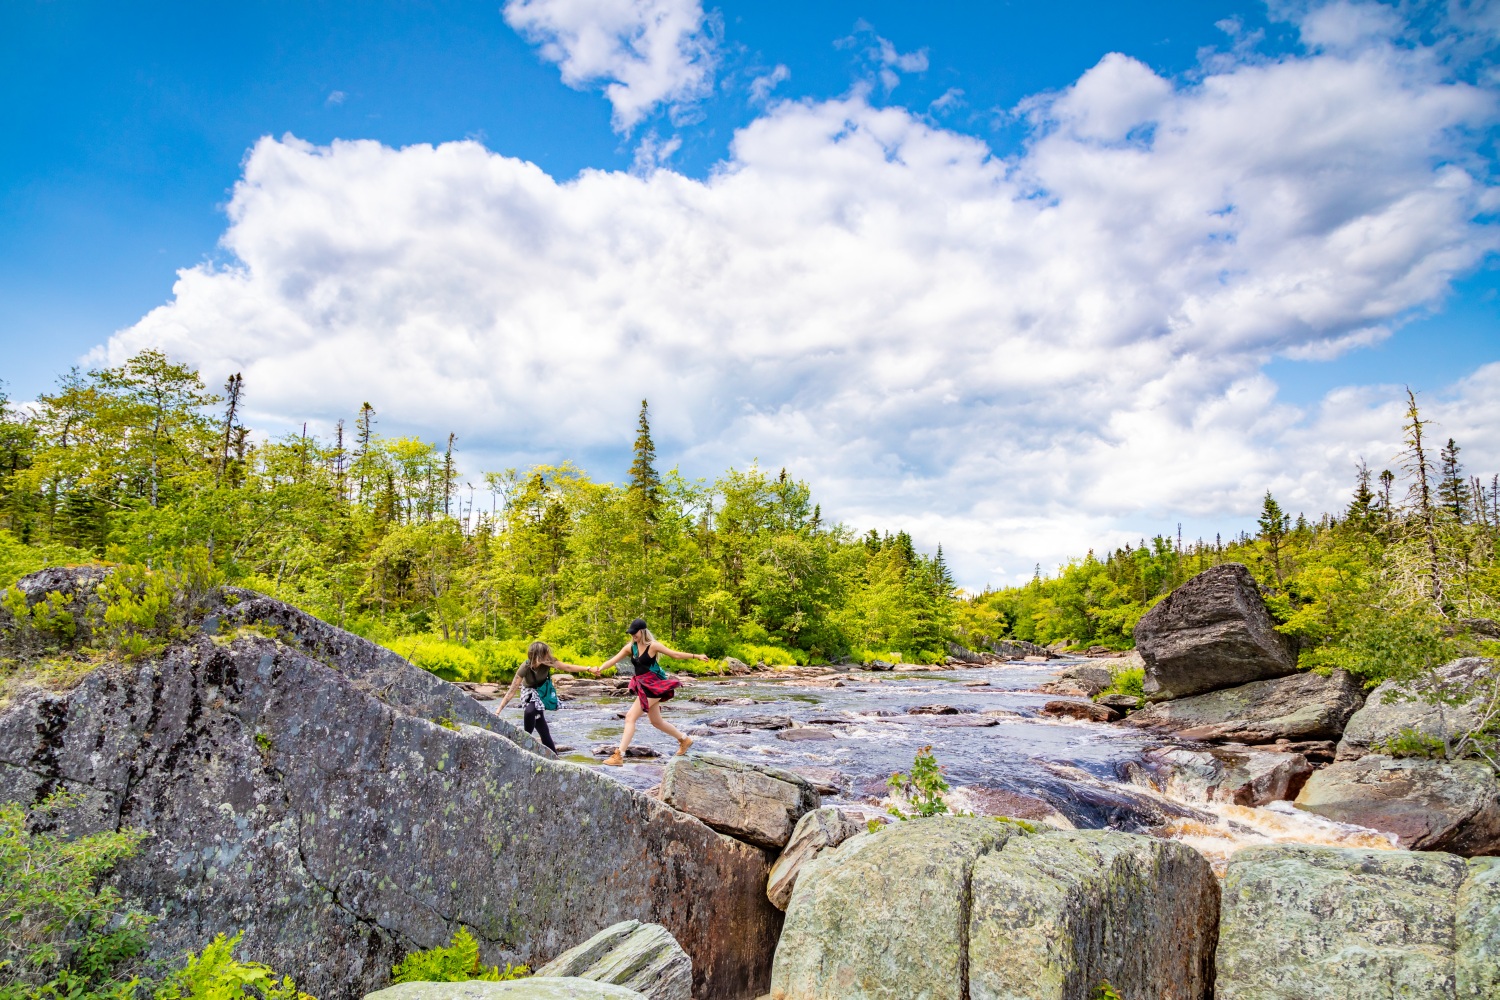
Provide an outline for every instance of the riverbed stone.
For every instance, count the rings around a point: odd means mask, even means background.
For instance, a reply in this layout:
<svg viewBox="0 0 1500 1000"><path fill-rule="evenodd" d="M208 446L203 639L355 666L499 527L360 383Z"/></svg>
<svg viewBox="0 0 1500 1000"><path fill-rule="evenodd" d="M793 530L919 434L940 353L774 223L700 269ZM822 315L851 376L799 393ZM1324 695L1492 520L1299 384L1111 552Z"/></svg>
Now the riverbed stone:
<svg viewBox="0 0 1500 1000"><path fill-rule="evenodd" d="M1125 724L1196 740L1267 744L1282 739L1290 741L1335 740L1364 701L1358 682L1346 671L1336 670L1325 676L1310 672L1263 680L1170 701L1158 701L1130 715Z"/></svg>
<svg viewBox="0 0 1500 1000"><path fill-rule="evenodd" d="M217 592L202 623L160 653L136 663L106 662L68 691L29 690L0 708L0 798L32 807L56 789L76 790L86 801L69 819L79 833L133 826L151 834L136 856L119 864L114 879L121 891L161 918L151 929L156 957L174 957L214 937L244 930L240 956L294 973L300 986L323 1000L350 1000L389 983L390 968L411 950L447 944L460 926L472 929L485 964L540 964L601 928L632 918L666 926L691 957L698 995L748 998L763 992L782 915L766 900L767 856L591 768L531 754L513 739L512 729L457 688L381 648L271 599L232 589Z"/></svg>
<svg viewBox="0 0 1500 1000"><path fill-rule="evenodd" d="M1244 565L1226 562L1197 574L1160 601L1138 622L1133 635L1145 665L1144 691L1149 701L1174 699L1294 673L1297 667L1294 645L1278 632L1255 581Z"/></svg>
<svg viewBox="0 0 1500 1000"><path fill-rule="evenodd" d="M1473 702L1450 705L1426 699L1413 683L1386 681L1375 688L1358 711L1352 715L1343 731L1336 754L1338 760L1351 760L1377 750L1378 745L1396 738L1409 731L1441 741L1451 741L1475 728L1479 723L1486 688L1495 682L1496 661L1478 657L1468 657L1449 662L1436 671L1439 683L1476 690Z"/></svg>
<svg viewBox="0 0 1500 1000"><path fill-rule="evenodd" d="M1185 801L1225 803L1253 807L1295 797L1314 770L1302 754L1260 750L1244 747L1208 747L1201 749L1171 746L1147 751L1138 762L1127 762L1122 769L1127 780Z"/></svg>
<svg viewBox="0 0 1500 1000"><path fill-rule="evenodd" d="M1083 701L1063 699L1046 702L1040 710L1040 714L1057 718L1068 718L1101 723L1111 722L1121 717L1121 712L1106 705Z"/></svg>
<svg viewBox="0 0 1500 1000"><path fill-rule="evenodd" d="M574 977L623 987L637 992L649 1000L692 1000L692 960L667 930L658 924L629 920L613 925L567 951L536 971L540 977Z"/></svg>
<svg viewBox="0 0 1500 1000"><path fill-rule="evenodd" d="M1125 997L1149 997L1155 1000L1199 1000L1211 993L1220 900L1218 881L1204 857L1180 842L1098 830L1054 833L1014 839L978 858L973 868L969 933L969 996L976 1000L1090 1000L1106 981Z"/></svg>
<svg viewBox="0 0 1500 1000"><path fill-rule="evenodd" d="M1310 845L1270 845L1247 848L1231 856L1225 880L1217 964L1217 1000L1445 1000L1496 995L1473 990L1494 976L1492 927L1457 934L1460 900L1485 908L1493 902L1490 883L1471 887L1471 867L1451 854L1323 847ZM1459 992L1458 968L1463 970L1464 992Z"/></svg>
<svg viewBox="0 0 1500 1000"><path fill-rule="evenodd" d="M857 822L835 807L821 807L804 815L798 822L785 848L771 868L767 886L767 896L778 909L785 910L790 901L798 875L804 865L826 850L838 846L850 838L865 830L865 825Z"/></svg>
<svg viewBox="0 0 1500 1000"><path fill-rule="evenodd" d="M694 753L674 758L665 773L660 798L668 805L701 820L716 830L761 847L784 847L800 817L821 805L819 795L808 780L790 771L710 753Z"/></svg>
<svg viewBox="0 0 1500 1000"><path fill-rule="evenodd" d="M930 1000L1088 1000L1106 979L1127 995L1173 1000L1200 1000L1208 992L1219 900L1217 883L1206 860L1179 843L1104 831L1032 834L1013 824L965 817L941 817L892 824L876 834L862 833L805 864L794 889L773 969L771 996L775 1000L883 1000L909 997Z"/></svg>
<svg viewBox="0 0 1500 1000"><path fill-rule="evenodd" d="M367 995L365 1000L641 1000L642 994L626 988L579 978L547 977L536 976L505 982L468 981L464 982L411 982L390 987Z"/></svg>
<svg viewBox="0 0 1500 1000"><path fill-rule="evenodd" d="M1500 850L1500 786L1493 771L1477 762L1395 758L1371 753L1353 761L1338 762L1312 774L1296 799L1297 807L1335 821L1368 827L1396 835L1401 847L1416 850L1446 851L1467 856L1493 854Z"/></svg>

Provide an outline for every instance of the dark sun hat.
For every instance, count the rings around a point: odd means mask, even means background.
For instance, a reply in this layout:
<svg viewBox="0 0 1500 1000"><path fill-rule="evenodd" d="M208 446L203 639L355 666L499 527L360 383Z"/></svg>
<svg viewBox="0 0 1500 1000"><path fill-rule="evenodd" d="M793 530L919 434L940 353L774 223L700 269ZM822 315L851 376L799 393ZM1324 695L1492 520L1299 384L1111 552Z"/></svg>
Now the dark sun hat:
<svg viewBox="0 0 1500 1000"><path fill-rule="evenodd" d="M647 622L642 618L635 618L630 624L627 631L629 635L633 635L647 628Z"/></svg>

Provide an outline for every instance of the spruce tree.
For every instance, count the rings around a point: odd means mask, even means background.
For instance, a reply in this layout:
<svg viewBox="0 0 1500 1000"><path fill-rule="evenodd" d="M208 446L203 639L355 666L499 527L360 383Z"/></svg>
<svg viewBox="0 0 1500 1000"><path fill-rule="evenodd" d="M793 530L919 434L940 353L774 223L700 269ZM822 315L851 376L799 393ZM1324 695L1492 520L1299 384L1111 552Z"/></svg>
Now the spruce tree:
<svg viewBox="0 0 1500 1000"><path fill-rule="evenodd" d="M1268 489L1263 500L1263 509L1258 521L1261 537L1267 542L1270 549L1274 570L1278 583L1284 580L1280 559L1281 544L1290 526L1290 516L1284 513Z"/></svg>
<svg viewBox="0 0 1500 1000"><path fill-rule="evenodd" d="M1347 519L1350 524L1361 531L1369 531L1373 525L1373 512L1378 499L1371 486L1371 475L1366 462L1362 458L1357 468L1357 482L1353 497L1347 512Z"/></svg>
<svg viewBox="0 0 1500 1000"><path fill-rule="evenodd" d="M648 401L643 399L639 416L638 431L633 450L633 459L630 469L630 491L635 498L648 524L655 524L661 505L661 481L655 467L656 453L650 430L648 415Z"/></svg>
<svg viewBox="0 0 1500 1000"><path fill-rule="evenodd" d="M1440 476L1437 490L1439 502L1444 510L1460 523L1467 521L1471 502L1471 492L1458 457L1460 449L1453 438L1449 438L1440 455Z"/></svg>

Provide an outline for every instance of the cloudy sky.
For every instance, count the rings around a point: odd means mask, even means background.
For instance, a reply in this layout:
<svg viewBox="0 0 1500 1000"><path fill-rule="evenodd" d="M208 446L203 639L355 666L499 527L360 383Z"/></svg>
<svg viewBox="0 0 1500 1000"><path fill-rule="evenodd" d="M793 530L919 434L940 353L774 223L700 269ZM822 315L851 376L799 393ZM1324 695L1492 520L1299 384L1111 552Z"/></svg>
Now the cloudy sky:
<svg viewBox="0 0 1500 1000"><path fill-rule="evenodd" d="M457 434L466 472L574 458L604 480L623 476L640 398L650 397L660 458L697 477L756 460L810 481L826 512L856 527L902 528L948 554L966 586L1007 583L1067 557L1182 528L1187 539L1250 526L1264 490L1312 516L1343 503L1360 457L1382 469L1399 449L1399 396L1409 384L1476 473L1500 472L1500 231L1495 142L1500 114L1500 3L1186 3L950 4L548 0L471 3L145 5L17 0L0 11L0 338L0 374L14 398L31 398L71 364L115 363L148 346L199 366L211 383L243 371L254 425L269 432L330 424L370 400L386 433Z"/></svg>

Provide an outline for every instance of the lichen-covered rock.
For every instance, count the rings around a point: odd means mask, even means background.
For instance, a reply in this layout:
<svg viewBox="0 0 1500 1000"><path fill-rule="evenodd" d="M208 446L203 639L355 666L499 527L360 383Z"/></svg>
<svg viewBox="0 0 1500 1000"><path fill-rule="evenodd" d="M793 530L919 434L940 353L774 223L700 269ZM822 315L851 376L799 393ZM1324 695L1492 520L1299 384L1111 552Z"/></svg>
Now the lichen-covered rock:
<svg viewBox="0 0 1500 1000"><path fill-rule="evenodd" d="M1351 760L1378 750L1378 746L1409 731L1438 740L1453 741L1478 725L1485 681L1494 682L1495 661L1470 656L1450 662L1437 670L1438 683L1475 690L1475 703L1451 705L1426 699L1412 685L1395 681L1386 681L1374 689L1358 711L1348 719L1337 749L1337 760Z"/></svg>
<svg viewBox="0 0 1500 1000"><path fill-rule="evenodd" d="M1198 750L1181 747L1167 747L1145 752L1140 762L1128 762L1123 768L1124 776L1134 784L1150 787L1182 800L1198 802L1218 802L1254 807L1294 797L1312 773L1312 767L1302 754L1226 747Z"/></svg>
<svg viewBox="0 0 1500 1000"><path fill-rule="evenodd" d="M1472 871L1462 858L1438 853L1344 849L1305 845L1274 845L1244 849L1231 858L1225 879L1217 965L1217 1000L1388 1000L1406 997L1439 1000L1497 996L1485 991L1500 972L1494 960L1494 900L1489 868ZM1477 911L1488 911L1489 925L1472 918Z"/></svg>
<svg viewBox="0 0 1500 1000"><path fill-rule="evenodd" d="M638 992L649 1000L692 1000L692 960L663 926L631 920L612 925L538 969L536 975L546 977L576 977L623 987Z"/></svg>
<svg viewBox="0 0 1500 1000"><path fill-rule="evenodd" d="M1474 762L1395 758L1371 754L1355 760L1336 763L1311 775L1296 800L1297 807L1335 821L1368 827L1396 835L1402 848L1472 855L1494 854L1500 847L1500 785L1490 768Z"/></svg>
<svg viewBox="0 0 1500 1000"><path fill-rule="evenodd" d="M1253 578L1243 565L1227 562L1198 573L1153 607L1138 623L1133 634L1145 665L1144 694L1152 701L1174 699L1293 673L1296 669L1296 655L1291 643L1277 631Z"/></svg>
<svg viewBox="0 0 1500 1000"><path fill-rule="evenodd" d="M787 843L798 819L820 805L820 797L808 780L792 772L709 753L696 753L674 758L664 774L660 799L672 807L696 817L716 830L763 847L781 847Z"/></svg>
<svg viewBox="0 0 1500 1000"><path fill-rule="evenodd" d="M1474 858L1469 863L1469 876L1459 890L1455 918L1455 984L1456 1000L1493 1000L1500 997L1500 858Z"/></svg>
<svg viewBox="0 0 1500 1000"><path fill-rule="evenodd" d="M405 983L368 994L365 1000L474 1000L641 1000L643 994L621 987L580 978L531 977L507 982L472 981L451 983L429 982Z"/></svg>
<svg viewBox="0 0 1500 1000"><path fill-rule="evenodd" d="M80 832L133 825L151 833L139 855L118 868L119 887L163 917L152 929L160 955L197 949L219 932L245 931L241 954L292 974L320 1000L346 1000L387 984L391 966L410 950L447 943L461 925L473 931L485 961L539 964L602 927L633 918L666 926L692 958L696 993L750 997L764 991L781 915L765 898L766 855L589 768L543 758L518 747L511 728L453 686L370 644L271 600L232 592L199 632L142 663L103 665L69 692L29 691L0 710L0 798L31 806L60 787L78 793L84 803L72 818Z"/></svg>
<svg viewBox="0 0 1500 1000"><path fill-rule="evenodd" d="M1357 682L1347 673L1338 669L1327 676L1303 673L1248 683L1203 694L1152 704L1131 715L1125 724L1174 734L1187 739L1263 744L1282 739L1293 741L1336 739L1364 700Z"/></svg>
<svg viewBox="0 0 1500 1000"><path fill-rule="evenodd" d="M790 901L799 872L803 866L828 848L835 847L864 830L864 826L851 819L836 807L821 807L806 814L799 820L784 850L772 867L767 886L767 895L771 902L781 910L785 910Z"/></svg>
<svg viewBox="0 0 1500 1000"><path fill-rule="evenodd" d="M1220 897L1218 883L1208 862L1194 850L1177 842L1105 831L1075 831L1014 839L978 858L973 868L968 952L969 996L976 1000L1093 1000L1101 983L1107 982L1123 996L1171 1000L1198 1000L1211 994Z"/></svg>
<svg viewBox="0 0 1500 1000"><path fill-rule="evenodd" d="M1200 1000L1209 988L1218 904L1217 885L1207 861L1182 844L1102 831L1030 834L1013 825L971 818L947 817L893 824L876 834L862 833L804 866L791 901L773 969L771 997L775 1000L879 1000L920 997L926 1000L1090 1000L1105 980L1129 995L1165 1000Z"/></svg>

